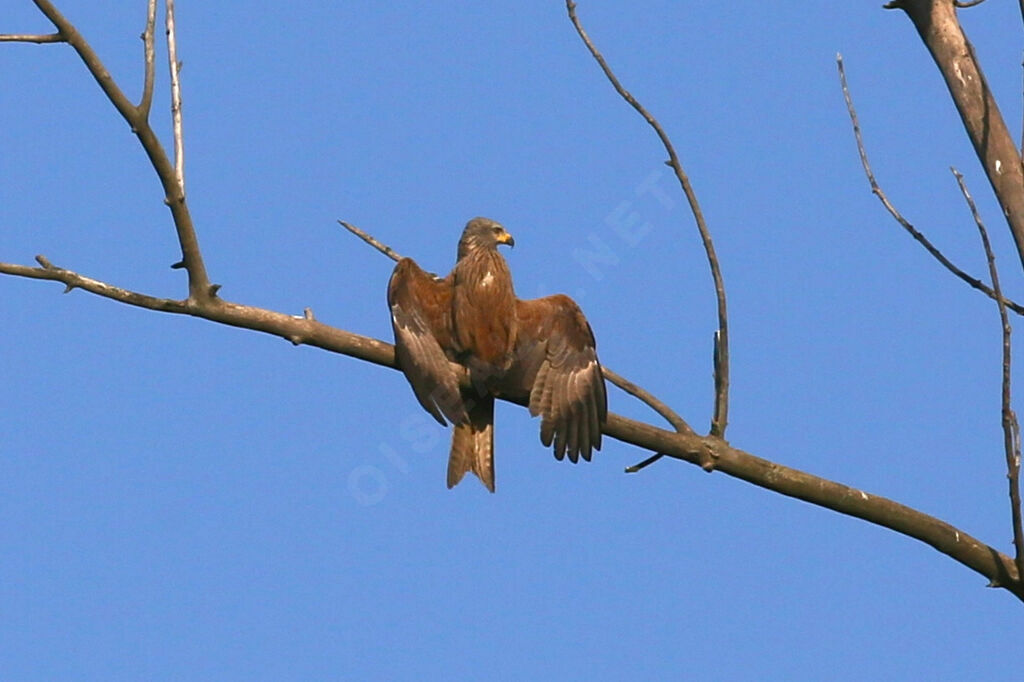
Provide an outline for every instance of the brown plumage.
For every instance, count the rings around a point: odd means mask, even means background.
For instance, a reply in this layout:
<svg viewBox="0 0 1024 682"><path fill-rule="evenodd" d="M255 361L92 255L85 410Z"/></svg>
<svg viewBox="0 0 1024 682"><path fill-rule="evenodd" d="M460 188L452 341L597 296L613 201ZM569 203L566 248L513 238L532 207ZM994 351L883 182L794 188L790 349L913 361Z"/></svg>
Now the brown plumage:
<svg viewBox="0 0 1024 682"><path fill-rule="evenodd" d="M448 468L448 488L455 486L468 470L476 474L488 489L494 492L493 437L494 396L528 399L531 415L541 416L541 442L553 448L556 459L590 460L592 452L601 446L601 428L607 416L606 394L593 334L580 308L567 296L559 295L526 301L516 299L509 269L496 246L515 242L499 223L485 218L475 218L468 223L460 239L456 267L444 280L426 273L409 258L400 260L389 282L388 297L394 330L397 360L421 405L443 426L446 418L455 425ZM461 365L469 373L468 387L460 387Z"/></svg>
<svg viewBox="0 0 1024 682"><path fill-rule="evenodd" d="M567 455L574 464L580 456L587 461L591 460L592 450L601 448L601 429L607 417L607 400L602 371L596 352L596 343L590 326L577 304L567 296L560 294L542 298L517 301L517 316L520 332L514 368L505 378L502 388L509 393L528 393L531 416L542 416L541 441L546 446L553 445L555 457L560 460Z"/></svg>
<svg viewBox="0 0 1024 682"><path fill-rule="evenodd" d="M443 281L422 270L412 259L403 258L396 267L389 282L388 297L395 340L396 358L413 389L418 401L442 426L447 425L445 418L454 423L464 423L468 418L460 395L459 377L449 363L453 346L451 315L452 287L451 276Z"/></svg>

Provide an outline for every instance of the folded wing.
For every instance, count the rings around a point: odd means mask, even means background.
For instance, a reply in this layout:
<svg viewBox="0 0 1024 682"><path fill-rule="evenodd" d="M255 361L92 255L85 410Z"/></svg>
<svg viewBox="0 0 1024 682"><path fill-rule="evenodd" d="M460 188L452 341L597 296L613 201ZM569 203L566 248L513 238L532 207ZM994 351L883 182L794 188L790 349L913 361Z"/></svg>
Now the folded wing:
<svg viewBox="0 0 1024 682"><path fill-rule="evenodd" d="M592 331L581 310L572 299L563 294L536 299L517 301L518 331L514 365L506 378L505 391L529 395L529 410L533 416L541 416L541 441L546 446L553 445L554 456L561 461L567 454L572 463L581 457L589 462L593 450L601 448L601 429L607 418L607 401L603 376Z"/></svg>
<svg viewBox="0 0 1024 682"><path fill-rule="evenodd" d="M404 258L397 265L388 284L388 299L394 333L397 362L411 385L418 401L441 425L446 425L445 417L454 424L464 423L469 419L459 391L459 377L450 365L447 351L452 350L452 335L451 312L452 286L450 279L440 279L422 270L412 259Z"/></svg>

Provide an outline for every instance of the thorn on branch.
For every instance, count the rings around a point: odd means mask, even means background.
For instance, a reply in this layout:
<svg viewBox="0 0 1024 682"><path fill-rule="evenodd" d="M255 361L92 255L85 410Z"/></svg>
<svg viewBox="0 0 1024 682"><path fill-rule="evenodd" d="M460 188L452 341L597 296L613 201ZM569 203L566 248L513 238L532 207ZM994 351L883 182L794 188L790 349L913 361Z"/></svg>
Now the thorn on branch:
<svg viewBox="0 0 1024 682"><path fill-rule="evenodd" d="M70 283L66 283L65 288L62 293L67 294L74 290L76 288L74 284Z"/></svg>
<svg viewBox="0 0 1024 682"><path fill-rule="evenodd" d="M40 254L35 256L35 260L45 269L53 269L54 267L50 261L49 261L44 255Z"/></svg>
<svg viewBox="0 0 1024 682"><path fill-rule="evenodd" d="M172 269L183 269L185 268L185 264L184 260L181 260L174 263L169 267Z"/></svg>
<svg viewBox="0 0 1024 682"><path fill-rule="evenodd" d="M310 307L305 307L303 313L304 318L308 321L315 321L314 313Z"/></svg>
<svg viewBox="0 0 1024 682"><path fill-rule="evenodd" d="M208 289L208 293L211 298L215 298L219 290L221 289L222 285L218 284L211 284Z"/></svg>

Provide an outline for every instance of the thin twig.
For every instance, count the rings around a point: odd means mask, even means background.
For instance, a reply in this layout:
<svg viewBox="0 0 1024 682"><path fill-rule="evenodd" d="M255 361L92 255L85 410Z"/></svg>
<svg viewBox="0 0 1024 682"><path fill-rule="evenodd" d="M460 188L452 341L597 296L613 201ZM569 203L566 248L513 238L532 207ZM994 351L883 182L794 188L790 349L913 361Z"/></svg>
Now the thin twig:
<svg viewBox="0 0 1024 682"><path fill-rule="evenodd" d="M152 102L155 79L155 58L154 39L156 10L157 0L148 0L146 25L142 37L144 44L144 87L138 108L140 115L148 120Z"/></svg>
<svg viewBox="0 0 1024 682"><path fill-rule="evenodd" d="M657 453L638 463L625 468L625 473L636 473L658 461L665 456L664 453Z"/></svg>
<svg viewBox="0 0 1024 682"><path fill-rule="evenodd" d="M610 382L625 392L649 406L669 423L677 432L693 435L694 431L685 421L667 405L648 391L630 381L606 367L602 367L603 374Z"/></svg>
<svg viewBox="0 0 1024 682"><path fill-rule="evenodd" d="M576 3L572 0L566 0L566 6L569 17L578 34L618 94L653 128L669 156L668 164L673 170L687 199L698 228L706 253L715 287L718 315L718 358L715 375L715 403L710 432L712 436L724 437L728 419L729 373L728 319L726 303L726 294L720 267L710 234L691 183L669 138L659 123L621 84L582 26L576 14Z"/></svg>
<svg viewBox="0 0 1024 682"><path fill-rule="evenodd" d="M397 262L403 257L389 246L382 243L372 236L361 229L351 224L341 220L336 220L339 224L388 257Z"/></svg>
<svg viewBox="0 0 1024 682"><path fill-rule="evenodd" d="M174 11L174 0L165 0L166 12L166 30L169 66L170 72L172 124L174 147L174 158L175 178L183 195L185 194L184 165L184 151L181 90L179 77L181 65L177 57L176 35Z"/></svg>
<svg viewBox="0 0 1024 682"><path fill-rule="evenodd" d="M986 0L954 0L954 6L958 8L968 8L976 6L981 4Z"/></svg>
<svg viewBox="0 0 1024 682"><path fill-rule="evenodd" d="M882 204L892 217L946 269L973 288L983 293L994 300L997 298L995 292L986 284L957 267L895 208L877 182L870 165L864 145L857 115L847 83L842 55L837 53L837 65L843 93L852 125L861 162L873 194L878 197ZM1024 315L1024 307L1009 299L1004 299L1008 308L1020 315Z"/></svg>
<svg viewBox="0 0 1024 682"><path fill-rule="evenodd" d="M49 34L0 34L0 42L24 42L38 44L55 43L66 42L66 40L60 32Z"/></svg>
<svg viewBox="0 0 1024 682"><path fill-rule="evenodd" d="M1024 527L1022 523L1019 478L1021 453L1019 424L1011 403L1011 330L1006 307L1003 299L994 255L987 232L961 173L955 168L950 168L969 207L980 234L986 257L999 311L1002 333L1002 374L1001 409L1004 444L1011 508L1013 535L1018 575L1024 576Z"/></svg>

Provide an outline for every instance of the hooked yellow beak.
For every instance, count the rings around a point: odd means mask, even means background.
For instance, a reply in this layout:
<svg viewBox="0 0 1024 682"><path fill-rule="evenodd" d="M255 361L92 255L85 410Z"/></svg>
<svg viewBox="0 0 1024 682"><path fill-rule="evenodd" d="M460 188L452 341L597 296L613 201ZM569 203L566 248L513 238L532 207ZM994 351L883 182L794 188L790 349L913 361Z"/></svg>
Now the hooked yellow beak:
<svg viewBox="0 0 1024 682"><path fill-rule="evenodd" d="M503 229L501 233L497 235L496 239L498 243L502 244L506 244L510 246L510 247L514 247L515 241L511 234Z"/></svg>

